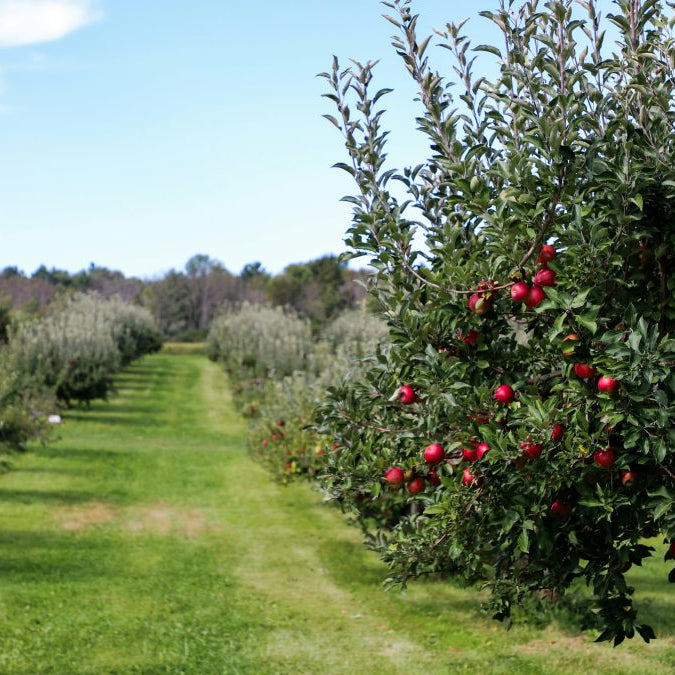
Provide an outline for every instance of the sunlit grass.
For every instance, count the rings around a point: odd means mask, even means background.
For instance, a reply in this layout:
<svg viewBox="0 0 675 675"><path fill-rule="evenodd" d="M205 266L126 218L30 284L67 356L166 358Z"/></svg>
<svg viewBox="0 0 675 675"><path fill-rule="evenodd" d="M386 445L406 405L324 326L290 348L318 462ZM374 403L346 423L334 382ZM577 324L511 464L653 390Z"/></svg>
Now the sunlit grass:
<svg viewBox="0 0 675 675"><path fill-rule="evenodd" d="M381 590L385 569L360 543L360 534L306 485L278 486L246 454L244 425L232 408L225 378L216 365L180 346L139 361L119 378L117 394L111 400L66 413L58 442L15 459L13 472L0 477L0 673L161 673L377 673L517 672L538 673L598 672L668 673L675 669L675 598L664 577L667 566L657 562L628 576L639 586L643 615L663 637L650 645L634 642L615 650L560 624L521 623L507 633L480 613L478 592L438 582L414 583L406 595Z"/></svg>

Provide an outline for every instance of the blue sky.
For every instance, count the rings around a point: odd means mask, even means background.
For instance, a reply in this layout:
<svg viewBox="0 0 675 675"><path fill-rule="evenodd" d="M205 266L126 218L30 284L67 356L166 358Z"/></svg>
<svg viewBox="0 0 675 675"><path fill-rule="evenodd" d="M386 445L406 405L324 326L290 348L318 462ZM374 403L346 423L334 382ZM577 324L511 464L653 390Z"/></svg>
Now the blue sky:
<svg viewBox="0 0 675 675"><path fill-rule="evenodd" d="M415 91L388 41L394 28L380 16L384 9L377 0L344 0L338 2L253 0L0 0L0 268L14 264L30 273L42 263L75 271L94 263L146 278L182 265L194 253L208 253L237 273L246 262L257 260L274 273L288 264L342 251L351 208L338 200L353 189L347 177L330 165L345 158L340 136L320 115L332 111L316 73L329 68L333 53L341 58L380 59L378 84L397 89L387 102L386 126L392 130L390 156L394 165L412 164L425 158L425 141L414 131ZM495 0L477 3L415 0L422 33L498 4ZM487 21L475 17L467 29L475 45L486 40ZM438 67L448 63L444 51L435 50Z"/></svg>

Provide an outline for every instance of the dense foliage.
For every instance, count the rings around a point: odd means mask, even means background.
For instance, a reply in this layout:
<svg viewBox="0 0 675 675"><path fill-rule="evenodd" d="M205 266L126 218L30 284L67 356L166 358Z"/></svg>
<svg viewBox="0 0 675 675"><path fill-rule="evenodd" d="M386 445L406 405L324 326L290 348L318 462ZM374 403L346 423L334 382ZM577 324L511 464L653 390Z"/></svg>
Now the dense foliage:
<svg viewBox="0 0 675 675"><path fill-rule="evenodd" d="M502 45L481 45L472 50L498 64L496 79L475 76L469 42L456 24L439 32L441 45L455 57L453 83L432 68L427 52L432 40L418 38L409 0L386 2L397 31L393 45L419 88L423 112L415 122L431 143L428 162L399 172L386 166L381 103L388 90L373 90L373 63L341 70L337 60L325 77L338 116L326 116L344 135L349 161L339 165L355 179L354 216L348 242L355 255L368 255L378 274L371 291L390 327L393 346L356 379L332 388L318 427L342 448L327 459L327 492L360 515L386 492L418 505L415 513L400 520L392 531L378 520L371 541L389 563L396 581L438 572L486 582L496 618L509 621L511 609L531 596L559 599L577 578L591 586L600 639L653 638L653 630L638 621L624 573L653 553L645 539L659 535L675 542L675 379L674 300L675 224L675 20L670 4L654 0L616 0L616 14L600 19L594 0L502 1L497 11L480 13L503 33ZM614 53L603 42L609 26L618 35Z"/></svg>
<svg viewBox="0 0 675 675"><path fill-rule="evenodd" d="M47 438L49 429L48 415L54 412L56 406L53 394L35 377L17 370L8 351L0 346L0 455L13 451L24 450L28 441Z"/></svg>
<svg viewBox="0 0 675 675"><path fill-rule="evenodd" d="M71 401L88 401L95 398L104 398L112 384L114 373L135 358L158 349L161 345L161 339L154 320L147 310L127 304L117 299L104 300L93 295L79 295L70 300L65 306L38 320L21 322L11 329L6 350L16 376L25 380L31 378L47 389L54 390L58 398L67 403Z"/></svg>

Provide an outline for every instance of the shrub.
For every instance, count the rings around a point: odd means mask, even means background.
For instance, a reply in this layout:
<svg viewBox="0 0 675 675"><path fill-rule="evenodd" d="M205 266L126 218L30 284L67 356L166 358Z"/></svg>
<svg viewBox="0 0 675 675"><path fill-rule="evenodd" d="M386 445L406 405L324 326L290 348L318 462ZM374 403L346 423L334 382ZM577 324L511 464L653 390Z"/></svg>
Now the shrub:
<svg viewBox="0 0 675 675"><path fill-rule="evenodd" d="M7 349L0 346L0 453L25 450L26 444L29 440L39 439L46 440L49 431L48 416L56 408L53 396L36 378L25 373L21 373L14 367Z"/></svg>
<svg viewBox="0 0 675 675"><path fill-rule="evenodd" d="M674 361L675 166L673 125L675 93L675 19L660 0L617 0L618 13L608 19L620 35L614 55L603 48L604 28L592 0L581 2L587 18L578 17L572 1L502 3L500 11L481 13L503 32L503 46L479 45L474 51L494 58L500 71L495 80L475 76L468 41L455 24L440 32L441 44L454 55L458 98L452 98L455 86L431 68L427 54L430 39L418 39L409 0L386 2L399 33L393 44L419 88L423 111L416 123L431 143L428 162L399 172L386 168L380 102L387 90L373 91L373 63L341 70L337 58L326 78L338 116L326 116L344 135L349 161L341 165L356 181L354 217L348 241L355 254L368 255L378 274L372 293L390 324L393 346L356 382L345 381L332 391L319 416L319 429L339 441L343 451L328 458L328 491L361 514L364 493L375 503L381 492L398 490L382 478L389 466L401 467L408 487L416 477L426 489L407 497L420 511L401 520L392 534L380 530L373 539L399 581L438 571L486 582L496 618L509 621L511 609L532 594L560 597L577 578L592 586L601 640L654 636L651 627L639 624L624 573L654 552L643 540L658 535L675 542L675 378L671 372ZM431 486L423 449L434 441L443 444L447 458L434 466L441 484ZM395 400L402 384L413 385L422 400L407 406ZM408 190L401 203L389 189L394 177ZM477 459L474 443L487 442L490 451Z"/></svg>
<svg viewBox="0 0 675 675"><path fill-rule="evenodd" d="M312 344L311 330L308 323L289 311L279 307L271 307L244 303L238 308L225 312L215 319L210 330L208 352L212 359L217 359L223 362L227 371L238 381L253 378L264 378L268 377L281 378L305 367Z"/></svg>
<svg viewBox="0 0 675 675"><path fill-rule="evenodd" d="M117 299L105 300L93 295L79 295L69 301L67 305L42 319L20 323L11 330L8 348L13 366L21 376L34 376L48 388L54 389L58 398L64 401L89 401L95 398L105 398L112 384L112 375L125 365L142 354L159 348L160 338L153 319L147 310L127 305Z"/></svg>

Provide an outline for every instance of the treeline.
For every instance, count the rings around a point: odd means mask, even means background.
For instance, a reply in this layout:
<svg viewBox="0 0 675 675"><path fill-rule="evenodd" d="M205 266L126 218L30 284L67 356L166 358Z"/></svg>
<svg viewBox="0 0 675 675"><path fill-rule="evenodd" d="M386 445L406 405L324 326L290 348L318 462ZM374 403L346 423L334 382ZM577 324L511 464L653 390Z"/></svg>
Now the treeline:
<svg viewBox="0 0 675 675"><path fill-rule="evenodd" d="M127 278L123 273L94 265L77 273L42 266L29 275L15 267L5 267L0 273L0 339L10 310L28 317L45 315L48 306L58 299L80 292L94 292L103 298L117 297L127 302L147 308L153 315L161 332L169 339L197 340L205 338L212 321L224 304L239 305L244 302L289 307L312 324L315 330L344 310L356 307L365 294L361 284L367 276L367 272L350 270L335 256L325 256L309 262L288 265L279 275L269 274L259 262L247 264L238 275L228 271L221 262L205 254L191 256L182 270L172 269L161 277L153 279Z"/></svg>

